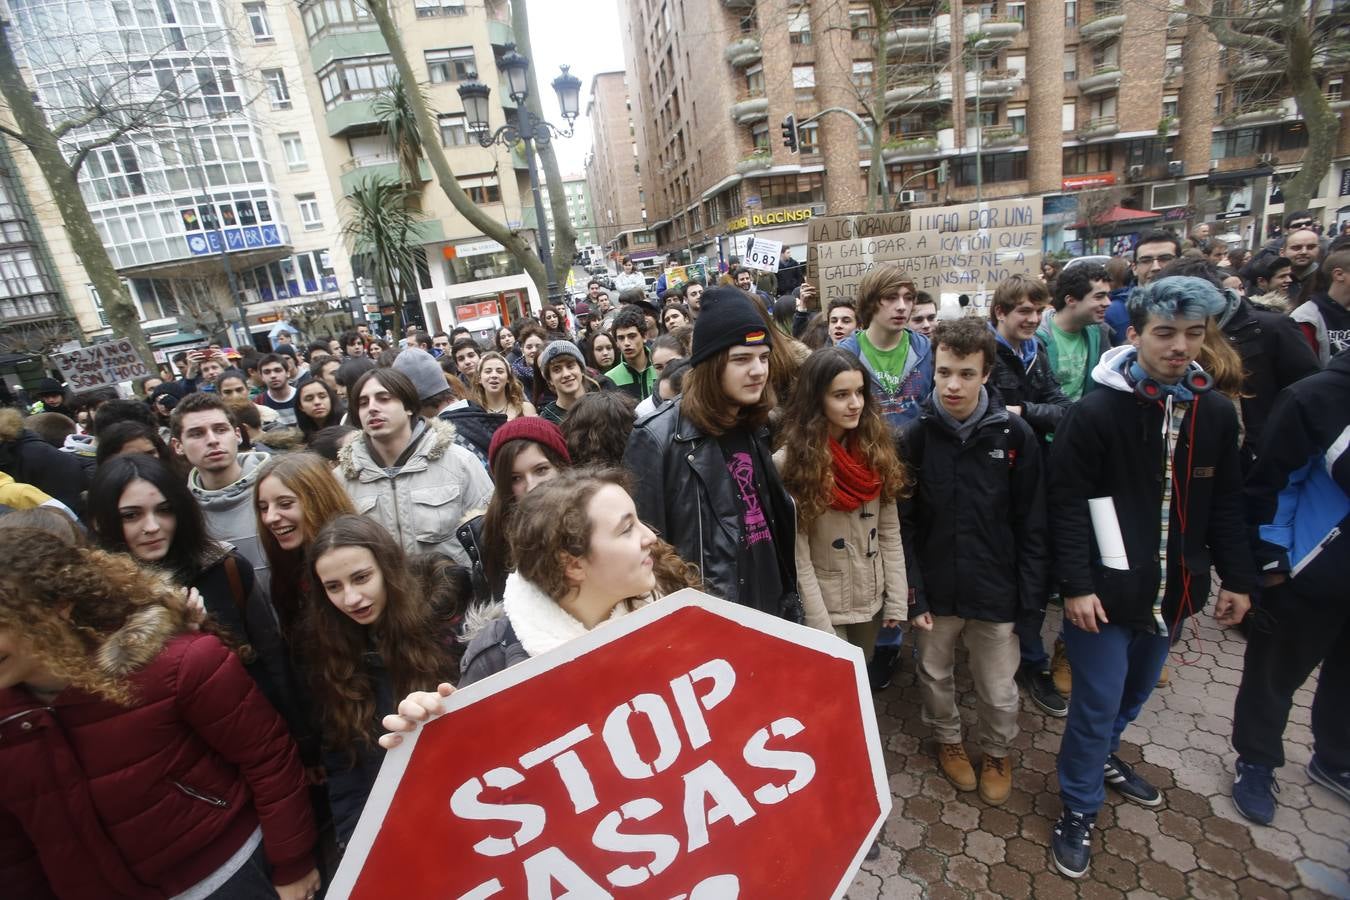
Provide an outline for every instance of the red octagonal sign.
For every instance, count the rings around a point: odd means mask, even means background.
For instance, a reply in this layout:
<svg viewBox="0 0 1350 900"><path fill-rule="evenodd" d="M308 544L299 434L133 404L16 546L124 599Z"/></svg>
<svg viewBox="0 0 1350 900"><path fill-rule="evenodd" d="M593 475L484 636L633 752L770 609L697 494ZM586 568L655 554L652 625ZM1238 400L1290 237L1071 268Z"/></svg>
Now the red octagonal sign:
<svg viewBox="0 0 1350 900"><path fill-rule="evenodd" d="M561 648L457 692L444 703L449 713L411 735L386 759L329 896L361 898L685 898L689 900L842 897L891 806L862 652L837 638L688 590L616 620Z"/></svg>

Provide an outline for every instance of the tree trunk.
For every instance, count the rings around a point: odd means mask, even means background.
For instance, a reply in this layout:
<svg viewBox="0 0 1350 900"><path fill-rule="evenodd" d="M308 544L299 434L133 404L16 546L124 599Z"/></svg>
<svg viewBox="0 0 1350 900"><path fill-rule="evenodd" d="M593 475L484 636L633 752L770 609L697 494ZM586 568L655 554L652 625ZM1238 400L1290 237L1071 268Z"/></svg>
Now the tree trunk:
<svg viewBox="0 0 1350 900"><path fill-rule="evenodd" d="M552 253L556 277L561 288L566 283L566 273L571 270L576 251L577 236L568 212L564 187L556 155L550 142L534 141L534 147L543 171L554 222ZM518 52L533 60L526 0L512 0L512 24ZM542 122L544 118L536 66L532 64L527 72L530 92L526 102L527 110ZM546 227L541 221L540 228Z"/></svg>
<svg viewBox="0 0 1350 900"><path fill-rule="evenodd" d="M1287 75L1292 92L1308 133L1308 146L1296 176L1282 185L1286 211L1307 209L1330 168L1335 151L1340 127L1339 118L1319 86L1312 65L1314 49L1307 21L1301 14L1301 3L1285 0L1289 25L1286 29Z"/></svg>
<svg viewBox="0 0 1350 900"><path fill-rule="evenodd" d="M868 190L868 212L886 211L887 206L886 173L882 153L883 137L887 115L885 99L889 69L886 42L887 27L890 23L888 5L882 0L872 0L873 14L876 30L871 119L872 132Z"/></svg>
<svg viewBox="0 0 1350 900"><path fill-rule="evenodd" d="M542 261L521 237L477 207L462 189L453 173L440 143L438 129L420 91L409 91L409 99L414 109L425 152L441 188L455 209L485 236L502 244L505 250L518 260L534 283L543 303L548 301L548 280ZM410 64L395 23L385 0L369 0L368 7L379 26L399 75L407 85L417 85L416 75Z"/></svg>
<svg viewBox="0 0 1350 900"><path fill-rule="evenodd" d="M79 189L75 177L43 115L36 107L31 89L23 80L5 30L0 28L0 91L8 104L18 130L24 137L24 143L33 155L49 187L73 249L98 293L104 311L115 334L130 341L150 371L156 371L154 355L141 329L141 319L99 236Z"/></svg>

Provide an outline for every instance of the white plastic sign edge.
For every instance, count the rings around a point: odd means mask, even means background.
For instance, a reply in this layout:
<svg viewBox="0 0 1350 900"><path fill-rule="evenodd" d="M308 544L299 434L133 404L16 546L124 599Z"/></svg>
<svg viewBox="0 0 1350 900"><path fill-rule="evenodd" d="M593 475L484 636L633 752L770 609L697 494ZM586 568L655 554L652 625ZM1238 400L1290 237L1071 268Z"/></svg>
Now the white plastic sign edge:
<svg viewBox="0 0 1350 900"><path fill-rule="evenodd" d="M823 631L795 624L744 606L724 601L692 588L686 588L593 630L544 655L531 658L456 692L441 702L447 713L480 701L569 662L682 609L694 606L752 629L829 656L852 661L863 726L880 812L831 897L835 900L844 896L891 810L892 801L862 649ZM379 774L327 895L330 900L346 900L353 890L425 725L406 735L398 748L387 751Z"/></svg>

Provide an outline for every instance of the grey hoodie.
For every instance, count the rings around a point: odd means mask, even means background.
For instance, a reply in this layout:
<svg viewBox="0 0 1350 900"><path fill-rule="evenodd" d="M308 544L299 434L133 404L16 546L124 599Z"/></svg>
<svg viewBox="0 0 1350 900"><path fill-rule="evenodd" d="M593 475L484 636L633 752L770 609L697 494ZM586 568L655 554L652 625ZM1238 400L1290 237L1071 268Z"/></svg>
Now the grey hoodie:
<svg viewBox="0 0 1350 900"><path fill-rule="evenodd" d="M199 471L194 468L188 478L189 489L201 506L210 536L214 539L232 544L253 566L260 584L265 591L271 585L267 559L258 538L253 496L253 488L262 465L269 458L266 454L255 452L238 453L238 461L244 473L238 480L219 490L208 490L202 486Z"/></svg>

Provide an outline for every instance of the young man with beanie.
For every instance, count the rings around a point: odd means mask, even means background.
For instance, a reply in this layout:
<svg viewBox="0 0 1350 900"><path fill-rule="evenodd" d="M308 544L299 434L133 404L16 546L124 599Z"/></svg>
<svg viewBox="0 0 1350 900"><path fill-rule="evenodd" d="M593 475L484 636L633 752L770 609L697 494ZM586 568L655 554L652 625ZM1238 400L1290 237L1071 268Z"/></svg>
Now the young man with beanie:
<svg viewBox="0 0 1350 900"><path fill-rule="evenodd" d="M424 419L420 413L428 385L422 386L423 398L408 376L396 368L375 368L362 375L351 389L352 405L364 434L339 451L336 472L359 512L376 520L409 552L437 551L468 567L470 561L455 536L455 529L467 511L485 507L492 494L492 483L479 459L455 442L455 428L446 421ZM400 361L405 354L420 354L446 384L438 366L427 352L415 349L399 352Z"/></svg>
<svg viewBox="0 0 1350 900"><path fill-rule="evenodd" d="M492 432L499 423L485 418L490 414L466 400L462 389L457 386L458 378L445 372L444 362L438 362L425 350L414 347L399 351L391 368L407 376L412 383L421 405L420 415L427 420L453 423L452 436L454 443L475 454L486 470L486 449Z"/></svg>
<svg viewBox="0 0 1350 900"><path fill-rule="evenodd" d="M1214 614L1220 625L1237 625L1246 614L1256 574L1244 524L1237 412L1226 396L1207 393L1213 380L1196 365L1210 317L1227 308L1221 292L1209 282L1189 276L1153 280L1130 295L1130 344L1107 352L1092 374L1098 386L1077 403L1056 429L1051 454L1048 502L1056 577L1065 600L1063 637L1073 672L1073 687L1057 770L1064 811L1051 833L1054 867L1071 878L1083 877L1090 864L1092 830L1107 784L1132 802L1154 808L1162 803L1162 794L1117 755L1122 734L1152 693L1171 647L1171 635L1206 604L1212 567L1222 579Z"/></svg>
<svg viewBox="0 0 1350 900"><path fill-rule="evenodd" d="M540 352L537 362L541 374L545 382L555 395L555 399L540 410L538 415L559 426L570 410L588 390L600 390L600 385L588 375L584 357L578 347L570 341L560 340L549 344Z"/></svg>
<svg viewBox="0 0 1350 900"><path fill-rule="evenodd" d="M970 318L936 324L933 335L935 387L920 418L902 427L897 441L900 454L914 474L917 488L901 505L906 556L913 561L911 583L915 590L911 622L930 616L931 628L917 631L918 673L924 720L934 731L941 770L959 791L978 791L983 802L999 806L1008 799L1012 786L1011 746L1018 734L1019 695L1016 680L1020 657L1014 626L1022 612L1043 607L1049 566L1041 451L1033 430L1024 420L1007 412L996 394L986 388L996 354L994 337L980 321ZM954 675L957 639L963 639L978 701L975 739L984 753L978 780L964 746Z"/></svg>
<svg viewBox="0 0 1350 900"><path fill-rule="evenodd" d="M623 463L634 475L634 497L640 518L675 546L682 558L699 566L710 594L801 623L804 618L795 580L795 510L771 459L767 420L775 402L769 376L770 346L774 336L747 296L735 288L716 288L705 293L702 314L694 326L693 345L681 396L638 422L630 436Z"/></svg>
<svg viewBox="0 0 1350 900"><path fill-rule="evenodd" d="M1261 617L1251 624L1234 714L1232 743L1238 754L1232 792L1235 808L1250 821L1270 825L1276 813L1275 769L1284 765L1283 736L1296 692L1320 664L1321 668L1311 707L1313 754L1306 770L1311 779L1350 804L1350 717L1346 716L1345 699L1350 692L1350 603L1346 602L1345 574L1350 570L1350 349L1335 356L1327 368L1284 389L1275 403L1246 486L1247 517L1262 578Z"/></svg>
<svg viewBox="0 0 1350 900"><path fill-rule="evenodd" d="M60 381L50 377L46 377L41 379L32 394L38 399L30 405L28 411L30 415L45 412L57 412L68 413L69 409L64 388Z"/></svg>

